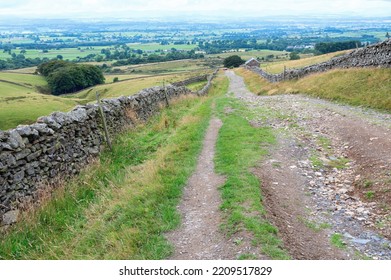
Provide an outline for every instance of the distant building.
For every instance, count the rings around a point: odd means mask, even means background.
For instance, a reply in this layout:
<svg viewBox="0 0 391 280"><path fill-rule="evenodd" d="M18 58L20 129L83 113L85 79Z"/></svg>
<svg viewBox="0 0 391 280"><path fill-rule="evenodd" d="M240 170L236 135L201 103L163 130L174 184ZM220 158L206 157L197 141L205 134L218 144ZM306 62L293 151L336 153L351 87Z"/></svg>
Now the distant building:
<svg viewBox="0 0 391 280"><path fill-rule="evenodd" d="M254 58L252 58L250 59L245 62L245 66L254 67L260 67L260 62Z"/></svg>

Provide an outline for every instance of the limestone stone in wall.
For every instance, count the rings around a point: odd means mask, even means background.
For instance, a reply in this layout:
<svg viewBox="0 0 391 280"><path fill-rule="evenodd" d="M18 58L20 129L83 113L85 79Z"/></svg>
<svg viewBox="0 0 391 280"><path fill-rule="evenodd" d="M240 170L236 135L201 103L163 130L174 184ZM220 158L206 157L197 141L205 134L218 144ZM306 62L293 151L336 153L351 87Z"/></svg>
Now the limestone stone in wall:
<svg viewBox="0 0 391 280"><path fill-rule="evenodd" d="M216 69L211 75L207 77L207 83L202 89L197 92L196 93L196 94L201 96L207 94L212 84L212 81L216 76L219 69Z"/></svg>

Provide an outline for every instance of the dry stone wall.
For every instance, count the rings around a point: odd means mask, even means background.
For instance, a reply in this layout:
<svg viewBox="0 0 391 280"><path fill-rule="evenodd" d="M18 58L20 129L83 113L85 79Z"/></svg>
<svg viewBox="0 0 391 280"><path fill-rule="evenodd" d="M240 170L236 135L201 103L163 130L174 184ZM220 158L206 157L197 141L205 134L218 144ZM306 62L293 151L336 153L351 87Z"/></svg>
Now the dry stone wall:
<svg viewBox="0 0 391 280"><path fill-rule="evenodd" d="M297 69L287 69L285 73L275 74L271 74L257 67L252 67L248 68L271 82L278 82L302 77L314 73L322 72L337 68L367 67L380 67L391 68L391 40L388 40L381 43L355 50L350 53L330 59L329 61Z"/></svg>
<svg viewBox="0 0 391 280"><path fill-rule="evenodd" d="M205 81L208 79L208 75L205 74L200 76L192 77L183 81L172 83L172 85L177 86L185 86L194 83L198 82Z"/></svg>
<svg viewBox="0 0 391 280"><path fill-rule="evenodd" d="M0 223L4 225L12 223L16 221L19 207L25 204L29 204L37 199L40 188L56 183L58 179L71 176L79 172L80 168L86 165L90 158L98 155L102 149L104 142L102 121L97 104L78 106L68 113L56 112L48 116L40 117L33 125L25 125L6 131L0 131ZM169 85L165 88L159 87L154 87L142 90L136 95L111 99L103 99L102 104L109 131L114 134L134 124L135 118L145 121L159 110L160 106L182 95L194 94L187 87ZM208 78L208 84L196 95L206 94L215 73Z"/></svg>

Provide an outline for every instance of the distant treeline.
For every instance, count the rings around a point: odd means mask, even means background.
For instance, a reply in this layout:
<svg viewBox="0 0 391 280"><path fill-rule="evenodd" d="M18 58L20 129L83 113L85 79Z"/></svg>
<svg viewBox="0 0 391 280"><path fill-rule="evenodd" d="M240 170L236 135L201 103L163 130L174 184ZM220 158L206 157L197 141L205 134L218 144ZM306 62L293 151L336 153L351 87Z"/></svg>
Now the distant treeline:
<svg viewBox="0 0 391 280"><path fill-rule="evenodd" d="M132 49L125 45L117 45L113 48L106 48L101 50L101 54L89 54L86 56L73 60L73 62L94 62L111 61L116 60L113 66L129 65L146 63L159 62L187 59L195 59L204 58L204 54L196 54L195 50L187 51L180 51L173 48L167 52L162 51L159 53L151 53L149 55L140 49ZM63 55L58 55L57 58L50 59L48 58L27 58L22 54L11 53L11 48L6 50L11 54L11 57L4 60L0 60L0 70L6 70L37 66L41 64L52 60L63 59Z"/></svg>
<svg viewBox="0 0 391 280"><path fill-rule="evenodd" d="M304 50L308 52L308 47L318 44L330 44L329 49L334 48L334 51L348 49L356 47L356 41L361 47L361 42L357 40L350 40L353 39L348 37L326 38L328 39L316 37L307 37L305 38L270 38L263 42L259 42L255 39L229 40L199 41L199 48L205 51L209 54L217 54L224 51L240 49L245 49L260 50L265 49L283 51L288 50L302 51ZM362 36L362 39L366 41L377 42L374 38L366 36ZM324 48L321 48L322 52L315 49L309 50L315 53L323 53ZM354 41L354 46L350 45Z"/></svg>
<svg viewBox="0 0 391 280"><path fill-rule="evenodd" d="M37 50L46 50L55 49L57 50L65 48L91 47L113 46L113 41L101 41L97 42L91 41L85 42L74 42L52 43L46 43L42 42L30 43L11 43L13 44L5 43L7 44L0 43L0 49L6 50L19 48ZM120 40L115 42L115 44L119 44L136 43L140 41L137 39L131 39L127 40Z"/></svg>
<svg viewBox="0 0 391 280"><path fill-rule="evenodd" d="M38 58L25 58L25 56L21 54L17 54L19 55L12 55L12 58L9 58L5 60L0 60L0 70L18 69L20 68L31 67L36 66L42 63L49 61L49 59L47 58L42 58L44 59Z"/></svg>
<svg viewBox="0 0 391 280"><path fill-rule="evenodd" d="M111 65L116 66L129 65L138 64L158 62L172 61L176 60L189 59L195 59L204 58L204 54L196 54L194 50L183 52L178 51L174 51L167 53L163 55L156 54L152 54L145 56L138 56L133 54L131 55L126 59L120 59Z"/></svg>
<svg viewBox="0 0 391 280"><path fill-rule="evenodd" d="M360 41L348 41L346 42L333 42L321 43L317 43L315 46L315 50L320 53L323 54L339 51L356 48L361 47L362 45Z"/></svg>
<svg viewBox="0 0 391 280"><path fill-rule="evenodd" d="M100 68L96 66L92 65L88 65L78 64L60 60L53 60L39 65L37 71L44 76L47 80L50 89L52 94L58 95L75 92L81 90L85 88L104 83L104 77Z"/></svg>

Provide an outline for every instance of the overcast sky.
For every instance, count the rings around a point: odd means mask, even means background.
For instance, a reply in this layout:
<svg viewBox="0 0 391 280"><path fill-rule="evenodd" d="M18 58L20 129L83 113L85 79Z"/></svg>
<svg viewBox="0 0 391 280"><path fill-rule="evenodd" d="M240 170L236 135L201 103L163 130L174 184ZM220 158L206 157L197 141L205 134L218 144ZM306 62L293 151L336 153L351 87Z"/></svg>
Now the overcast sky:
<svg viewBox="0 0 391 280"><path fill-rule="evenodd" d="M163 1L159 0L0 0L0 17L16 16L25 17L74 18L97 18L101 17L114 18L130 18L144 16L163 16L169 14L179 14L182 12L197 14L206 14L220 16L244 17L249 16L298 15L322 15L326 14L330 15L339 14L358 16L391 16L391 0L167 0Z"/></svg>

